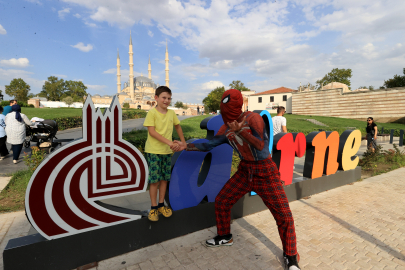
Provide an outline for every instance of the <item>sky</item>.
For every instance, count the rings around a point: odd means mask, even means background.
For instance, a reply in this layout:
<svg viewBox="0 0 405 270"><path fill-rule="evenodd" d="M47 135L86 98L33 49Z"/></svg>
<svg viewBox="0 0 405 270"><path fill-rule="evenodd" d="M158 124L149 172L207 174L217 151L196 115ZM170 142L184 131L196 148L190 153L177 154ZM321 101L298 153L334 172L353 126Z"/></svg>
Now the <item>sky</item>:
<svg viewBox="0 0 405 270"><path fill-rule="evenodd" d="M31 93L38 94L49 75L68 80L81 80L88 88L89 94L112 95L117 92L116 66L117 50L119 50L121 62L122 86L129 78L129 61L128 50L130 31L132 32L135 76L148 74L148 58L150 54L153 81L161 85L165 84L164 61L166 39L168 44L170 64L170 84L174 101L201 103L210 91L219 86L228 87L233 80L240 80L250 89L259 92L284 86L295 89L301 84L314 83L334 68L352 68L351 88L373 85L377 89L388 79L401 72L405 66L405 0L273 0L269 1L215 0L210 1L144 0L0 0L0 90L4 90L13 78L21 78L31 86Z"/></svg>

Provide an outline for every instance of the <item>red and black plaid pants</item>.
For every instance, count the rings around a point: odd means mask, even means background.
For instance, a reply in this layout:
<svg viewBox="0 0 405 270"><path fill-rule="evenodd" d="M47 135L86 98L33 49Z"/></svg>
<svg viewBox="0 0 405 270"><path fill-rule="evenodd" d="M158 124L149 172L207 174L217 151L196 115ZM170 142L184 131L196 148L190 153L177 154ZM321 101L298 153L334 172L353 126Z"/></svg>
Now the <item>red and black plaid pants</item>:
<svg viewBox="0 0 405 270"><path fill-rule="evenodd" d="M296 237L293 217L290 209L288 200L283 187L277 167L270 157L269 159L258 161L241 161L237 171L224 186L217 196L215 202L215 210L218 235L223 235L230 234L231 208L238 200L248 192L253 191L258 194L269 209L275 219L283 246L283 249L286 254L291 256L297 254Z"/></svg>

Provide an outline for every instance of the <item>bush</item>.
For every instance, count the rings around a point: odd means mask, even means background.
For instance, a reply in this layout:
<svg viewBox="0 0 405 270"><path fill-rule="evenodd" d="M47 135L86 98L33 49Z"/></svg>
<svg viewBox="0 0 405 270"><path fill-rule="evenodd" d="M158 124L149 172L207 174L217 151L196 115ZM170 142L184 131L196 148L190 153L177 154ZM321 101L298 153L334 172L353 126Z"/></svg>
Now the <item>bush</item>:
<svg viewBox="0 0 405 270"><path fill-rule="evenodd" d="M124 103L123 106L123 108L128 108L126 109L130 108L130 107L129 103Z"/></svg>
<svg viewBox="0 0 405 270"><path fill-rule="evenodd" d="M31 104L29 104L19 101L16 103L21 107L35 107ZM0 105L3 107L11 105L9 104L9 100L4 100L2 101L1 101Z"/></svg>
<svg viewBox="0 0 405 270"><path fill-rule="evenodd" d="M63 130L73 128L82 127L82 118L81 116L77 116L75 117L66 117L52 118L54 119L51 119L56 121L58 125L58 130ZM142 110L130 110L126 111L123 111L122 115L122 119L124 120L131 119L145 118L146 116L146 112Z"/></svg>
<svg viewBox="0 0 405 270"><path fill-rule="evenodd" d="M31 171L34 172L41 162L42 162L46 155L45 151L36 146L31 147L32 150L31 155L25 155L24 157L24 161Z"/></svg>
<svg viewBox="0 0 405 270"><path fill-rule="evenodd" d="M55 118L51 119L54 120L57 122L58 126L58 130L63 130L73 128L82 127L82 117L62 117L60 118Z"/></svg>

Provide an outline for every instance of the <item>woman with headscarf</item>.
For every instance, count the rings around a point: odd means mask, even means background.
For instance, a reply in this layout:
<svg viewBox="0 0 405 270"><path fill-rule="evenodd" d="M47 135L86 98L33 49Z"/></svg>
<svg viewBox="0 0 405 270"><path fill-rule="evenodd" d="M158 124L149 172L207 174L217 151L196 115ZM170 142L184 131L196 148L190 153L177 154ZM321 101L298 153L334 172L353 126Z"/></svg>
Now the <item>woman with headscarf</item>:
<svg viewBox="0 0 405 270"><path fill-rule="evenodd" d="M26 137L26 129L25 124L30 126L34 125L28 118L27 116L21 113L21 109L19 105L12 105L12 111L6 115L5 120L6 127L5 129L7 136L7 142L12 145L13 157L13 163L17 163L20 154Z"/></svg>

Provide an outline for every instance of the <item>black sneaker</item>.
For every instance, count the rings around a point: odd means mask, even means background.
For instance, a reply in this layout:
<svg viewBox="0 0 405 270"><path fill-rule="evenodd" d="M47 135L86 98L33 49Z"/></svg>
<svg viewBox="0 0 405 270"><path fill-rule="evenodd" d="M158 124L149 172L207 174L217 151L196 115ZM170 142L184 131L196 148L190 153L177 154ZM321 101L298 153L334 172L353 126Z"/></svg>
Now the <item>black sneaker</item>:
<svg viewBox="0 0 405 270"><path fill-rule="evenodd" d="M218 235L212 239L207 240L205 244L208 247L216 247L225 246L229 246L233 245L233 241L232 234L227 234L229 235L220 236Z"/></svg>
<svg viewBox="0 0 405 270"><path fill-rule="evenodd" d="M283 254L285 270L300 270L300 268L298 264L299 258L299 254L291 256L286 255L283 251Z"/></svg>

